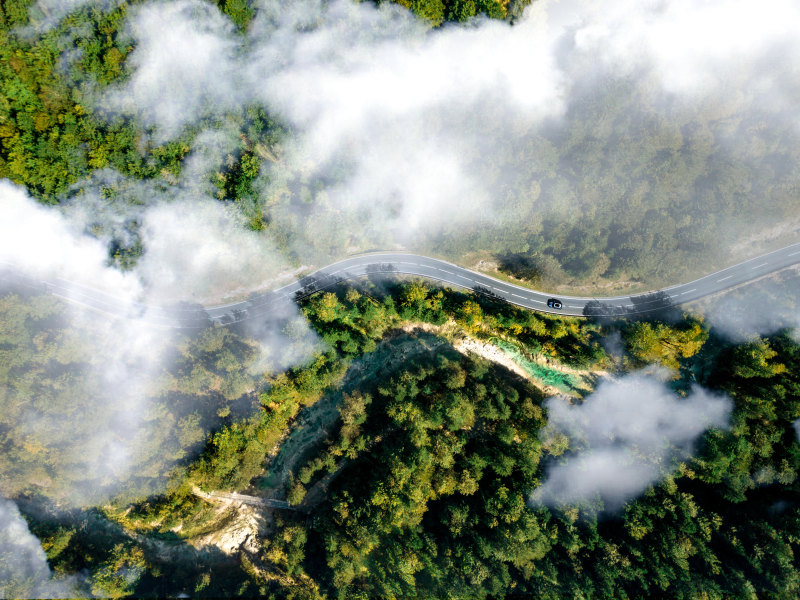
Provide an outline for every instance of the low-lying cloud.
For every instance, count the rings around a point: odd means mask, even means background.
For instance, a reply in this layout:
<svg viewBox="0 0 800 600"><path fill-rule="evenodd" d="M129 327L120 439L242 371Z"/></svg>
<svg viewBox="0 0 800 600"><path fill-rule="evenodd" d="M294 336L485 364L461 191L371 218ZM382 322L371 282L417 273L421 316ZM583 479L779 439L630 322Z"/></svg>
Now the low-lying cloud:
<svg viewBox="0 0 800 600"><path fill-rule="evenodd" d="M159 139L175 136L183 126L209 114L219 114L238 107L242 99L236 91L238 77L236 57L238 50L233 24L213 4L192 0L149 4L140 8L131 22L129 34L136 40L137 49L130 59L134 73L125 88L108 95L106 102L111 109L137 115L145 125L157 124L160 128Z"/></svg>
<svg viewBox="0 0 800 600"><path fill-rule="evenodd" d="M45 554L38 539L30 532L16 505L10 501L0 497L0 598L63 598L86 597L88 592L77 577L55 578L49 567Z"/></svg>
<svg viewBox="0 0 800 600"><path fill-rule="evenodd" d="M735 342L741 342L757 336L767 336L789 328L796 339L800 340L800 305L797 300L800 296L800 272L795 268L791 268L700 303L699 309L716 332Z"/></svg>
<svg viewBox="0 0 800 600"><path fill-rule="evenodd" d="M800 7L790 1L772 0L756 11L744 1L616 1L603 3L536 1L515 25L478 19L470 26L432 30L396 5L335 1L262 2L246 32L240 34L212 5L196 0L146 4L132 11L128 31L137 45L130 58L131 78L96 101L103 109L135 116L164 140L203 118L262 104L291 127L292 136L281 143L278 163L265 166L260 187L264 215L302 260L321 261L354 248L392 247L528 252L551 243L562 250L586 241L569 239L569 222L583 213L583 226L608 236L608 245L581 256L586 271L602 270L606 253L654 281L671 282L710 260L724 261L732 250L725 240L782 221L794 205L787 198L798 183L794 170L800 116L794 103L800 84L794 65L800 57ZM658 258L665 252L692 259L671 263ZM670 198L675 215L665 216L665 196ZM603 215L625 215L624 224Z"/></svg>
<svg viewBox="0 0 800 600"><path fill-rule="evenodd" d="M223 296L247 295L255 289L263 286L285 266L277 250L266 236L248 230L242 214L234 208L206 200L184 200L156 205L144 214L141 232L142 243L146 251L135 268L153 300L211 300Z"/></svg>
<svg viewBox="0 0 800 600"><path fill-rule="evenodd" d="M113 290L123 298L133 298L143 293L139 283L133 276L108 267L108 250L100 240L83 235L79 227L69 221L55 209L46 207L34 202L23 188L6 181L0 180L1 213L0 226L0 264L20 269L30 276L46 279L61 278L107 290Z"/></svg>
<svg viewBox="0 0 800 600"><path fill-rule="evenodd" d="M184 398L175 397L166 411L162 395L179 392L167 384L176 346L187 344L191 333L172 329L157 305L178 302L208 302L237 293L243 295L270 282L285 265L268 238L246 228L239 213L179 185L167 195L154 186L130 189L120 186L122 198L103 204L104 195L91 185L61 208L38 205L21 187L0 181L0 265L13 275L2 291L28 292L13 274L22 273L30 281L47 281L72 302L64 306L52 306L54 300L40 301L23 310L26 301L0 299L0 336L23 354L3 352L5 394L0 421L8 427L8 449L0 482L0 491L8 496L33 488L57 500L79 505L97 504L120 492L130 497L159 490L174 463L203 438L198 415L200 411L215 413L216 407L193 406ZM238 331L260 344L259 357L251 367L280 371L308 358L317 340L291 300L275 298L270 312L261 315L255 325L241 324ZM114 266L108 251L112 242L139 242L143 254L133 268L125 272ZM106 302L99 313L86 307L86 288L94 299L99 291ZM151 195L145 203L123 201L128 192L136 199L144 190ZM109 185L120 184L120 179L107 172L97 179ZM205 385L198 378L193 387Z"/></svg>
<svg viewBox="0 0 800 600"><path fill-rule="evenodd" d="M596 391L579 404L573 404L565 397L552 397L546 403L549 417L548 430L550 435L558 433L567 435L570 441L570 452L554 461L546 468L544 481L532 494L532 502L553 506L561 506L601 500L605 509L614 510L641 493L675 468L676 461L688 458L701 434L710 427L722 428L727 426L732 406L729 400L695 386L685 399L671 391L663 381L651 374L640 372L615 380L602 380Z"/></svg>

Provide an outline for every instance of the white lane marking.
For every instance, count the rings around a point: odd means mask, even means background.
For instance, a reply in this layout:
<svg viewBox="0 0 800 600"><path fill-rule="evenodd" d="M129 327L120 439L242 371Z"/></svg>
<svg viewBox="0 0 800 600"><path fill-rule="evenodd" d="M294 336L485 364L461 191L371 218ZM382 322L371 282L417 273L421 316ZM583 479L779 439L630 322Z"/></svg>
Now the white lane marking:
<svg viewBox="0 0 800 600"><path fill-rule="evenodd" d="M312 273L305 276L312 276L316 274L321 276L330 275L335 275L344 271L348 268L343 265L351 265L358 270L364 266L357 263L361 259L345 259L330 267L338 267L340 268L332 273L326 273L325 269L321 269L316 273ZM295 288L301 292L300 283L296 281L272 291L274 292L282 292L294 295ZM398 261L400 264L411 265L417 268L433 268L449 275L455 275L455 273L430 265L413 262ZM98 294L102 294L113 299L111 295L85 285L88 294L78 294L82 296L92 298L91 293ZM218 306L211 306L205 308L210 311L244 304L244 302L233 302L229 304ZM371 256L378 259L385 257L393 262L397 256L393 254L378 253ZM779 255L777 253L793 248L797 248L800 244L795 243L782 250L775 251L765 256ZM162 307L150 307L136 301L133 306L141 306L150 309L160 310ZM75 290L69 289L70 297L63 296L65 299L74 300ZM792 257L800 254L800 249L784 256ZM770 263L765 263L752 267L751 270L756 270ZM252 305L252 309L268 304L265 302ZM100 304L110 304L107 302L94 298L95 303ZM759 256L739 264L743 265L753 261L758 260ZM709 278L717 273L721 273L722 271L706 275L700 279ZM503 283L517 289L522 290L521 286L515 286L512 284ZM508 291L493 287L492 289L508 294ZM719 282L726 281L734 276L730 276L718 280ZM545 304L544 302L537 300L529 300L540 304ZM443 261L434 261L440 264L450 264ZM53 287L53 284L46 283L47 287ZM187 311L178 308L178 312L185 312ZM682 293L688 294L695 289ZM678 295L672 295L671 298L676 298ZM579 308L579 306L570 305L572 307ZM449 265L459 269L456 265ZM578 300L585 300L581 298L574 298ZM290 297L290 295L284 295L284 297ZM612 297L606 300L614 300ZM523 296L516 295L518 298ZM291 288L292 292L288 292ZM526 292L530 290L524 289ZM469 280L474 282L476 280ZM605 300L601 298L598 300ZM466 279L466 277L461 277Z"/></svg>
<svg viewBox="0 0 800 600"><path fill-rule="evenodd" d="M751 267L751 270L754 270L762 267L767 265L769 263L764 263L753 267Z"/></svg>
<svg viewBox="0 0 800 600"><path fill-rule="evenodd" d="M721 282L731 278L734 276L732 275L725 277L718 280L717 281L717 282Z"/></svg>
<svg viewBox="0 0 800 600"><path fill-rule="evenodd" d="M583 308L582 306L578 305L568 305L568 307L573 308Z"/></svg>
<svg viewBox="0 0 800 600"><path fill-rule="evenodd" d="M678 297L678 295L670 295L670 298L674 298Z"/></svg>
<svg viewBox="0 0 800 600"><path fill-rule="evenodd" d="M510 295L521 298L523 298L525 297L517 294L511 293Z"/></svg>
<svg viewBox="0 0 800 600"><path fill-rule="evenodd" d="M695 289L689 290L681 293L681 295L687 294L692 292L696 291L696 287Z"/></svg>
<svg viewBox="0 0 800 600"><path fill-rule="evenodd" d="M790 248L800 245L800 243L796 243L781 249L768 253L764 255L755 257L742 262L705 275L695 280L682 284L678 284L665 288L660 291L668 291L682 285L687 285L707 279L734 267L742 266L750 262L778 254ZM599 298L598 298L598 300L604 300Z"/></svg>

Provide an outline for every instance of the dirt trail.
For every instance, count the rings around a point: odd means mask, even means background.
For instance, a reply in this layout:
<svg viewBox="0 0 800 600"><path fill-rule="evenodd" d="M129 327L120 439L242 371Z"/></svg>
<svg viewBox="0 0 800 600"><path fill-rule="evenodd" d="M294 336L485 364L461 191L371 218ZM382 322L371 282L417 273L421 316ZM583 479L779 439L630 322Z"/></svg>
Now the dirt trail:
<svg viewBox="0 0 800 600"><path fill-rule="evenodd" d="M272 529L273 524L272 513L275 509L260 498L222 492L207 493L197 488L193 488L193 493L202 499L220 505L219 515L222 517L223 525L209 533L187 539L186 542L198 550L214 546L226 555L234 555L243 550L253 555L260 551L261 541Z"/></svg>
<svg viewBox="0 0 800 600"><path fill-rule="evenodd" d="M296 507L281 499L250 495L233 492L204 492L196 487L192 493L205 500L220 505L221 509L233 511L230 518L225 520L225 525L212 533L187 540L197 549L214 545L229 556L242 549L252 554L258 551L259 541L270 531L274 509L307 512L326 498L330 484L341 471L343 464L336 471L328 474L310 488L301 504ZM380 362L380 369L391 369L399 362L405 362L419 352L435 352L440 345L449 343L458 352L464 355L475 355L502 366L524 379L531 382L548 395L563 395L563 391L544 383L529 373L508 354L492 343L468 336L453 322L438 326L420 322L412 322L403 325L387 335L382 344L389 344L382 350L389 353ZM366 379L375 376L376 371L356 361L342 383L342 387L356 387ZM606 374L602 371L581 371L541 357L534 357L541 365L579 377L595 379ZM289 468L281 469L281 476L276 484L260 492L272 492L282 496L286 484L285 476ZM301 449L329 433L320 430L318 435L313 435L301 445ZM417 336L421 333L437 336L421 343ZM401 332L413 336L406 340L393 339ZM368 358L373 361L381 358L378 351ZM285 443L292 433L287 431L281 443ZM333 410L329 416L334 419L338 417L338 412ZM285 467L296 467L290 459ZM320 423L316 421L315 426L322 428ZM310 424L306 418L301 423Z"/></svg>
<svg viewBox="0 0 800 600"><path fill-rule="evenodd" d="M211 492L207 493L197 488L193 488L193 493L197 496L206 500L227 500L253 506L291 510L297 510L286 501L270 498L259 497L232 492Z"/></svg>

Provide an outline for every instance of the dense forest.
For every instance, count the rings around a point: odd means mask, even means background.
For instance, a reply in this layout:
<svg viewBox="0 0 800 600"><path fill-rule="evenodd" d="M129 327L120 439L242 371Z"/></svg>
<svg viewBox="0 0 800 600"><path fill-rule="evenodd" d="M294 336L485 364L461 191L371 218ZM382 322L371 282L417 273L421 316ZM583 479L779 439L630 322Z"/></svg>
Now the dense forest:
<svg viewBox="0 0 800 600"><path fill-rule="evenodd" d="M750 369L758 354L774 356L766 341L756 346L729 351L726 368L708 375L737 399L734 434L711 433L704 452L682 472L626 506L623 515L598 518L590 514L533 509L526 505L527 492L538 482L540 457L547 453L536 434L543 422L536 391L499 384L488 365L466 360L451 362L444 355L423 365L410 365L368 394L347 398L340 409L342 428L321 457L336 456L337 476L313 521L286 520L282 535L268 546L290 575L308 574L333 597L502 597L507 595L543 598L667 597L690 598L790 597L797 593L796 552L798 519L796 490L797 444L789 419L799 409L795 400L785 404L777 399L789 387L796 399L798 381L777 376L783 367L765 362L758 375ZM771 341L780 350L798 357L796 345L784 338ZM758 392L771 400L757 402L750 386L761 377Z"/></svg>
<svg viewBox="0 0 800 600"><path fill-rule="evenodd" d="M174 463L197 452L205 437L205 432L252 410L260 375L251 368L261 358L257 343L226 328L208 329L198 336L175 338L164 351L170 356L167 370L151 374L144 388L138 386L120 403L114 396L121 393L103 373L119 366L126 359L112 354L113 350L96 341L103 338L103 329L86 320L75 322L64 317L65 305L48 296L11 293L0 297L0 383L3 393L1 425L3 430L0 476L3 494L11 496L34 489L55 501L92 502L127 489L134 497L162 487ZM136 448L136 461L114 473L98 472L97 453L113 451L117 445ZM109 431L100 449L92 446L95 431ZM260 369L270 370L269 364L260 364Z"/></svg>
<svg viewBox="0 0 800 600"><path fill-rule="evenodd" d="M291 262L321 265L350 252L399 245L463 262L496 258L501 269L524 264L523 274L546 286L590 284L624 280L653 286L671 283L748 256L748 243L736 245L737 237L756 240L763 248L781 241L780 230L759 238L759 233L795 218L797 143L792 130L775 125L775 115L760 114L756 91L697 109L676 104L666 109L660 96L646 84L623 80L574 94L566 115L557 123L519 128L514 119L473 119L458 106L425 119L433 139L458 129L464 166L494 197L483 209L489 220L476 214L458 215L404 238L379 221L363 228L364 206L331 203L329 191L345 184L354 167L346 154L316 174L287 157L297 132L277 115L254 103L223 115L211 114L184 128L173 140L161 141L132 115L108 112L99 100L104 90L126 83L134 70L127 60L136 47L124 24L136 3L120 2L104 11L87 4L48 29L34 29L43 16L26 0L9 0L0 9L0 176L22 184L44 203L78 203L87 188L98 187L110 206L141 202L129 189L142 181L166 191L175 188L189 156L202 151L197 137L208 130L236 133L236 146L201 175L204 193L238 207L252 227L273 239ZM480 15L513 21L526 2L423 1L400 2L436 27L445 27ZM258 11L254 3L220 0L219 7L243 33ZM141 251L134 221L132 235L114 240L112 254L127 267ZM380 198L377 203L390 219L394 200Z"/></svg>
<svg viewBox="0 0 800 600"><path fill-rule="evenodd" d="M47 595L30 576L15 578L17 533L33 533L45 576L77 597L161 597L174 596L304 598L792 598L800 596L800 442L800 346L792 330L749 337L719 322L673 309L640 320L558 318L523 310L484 293L456 291L413 279L384 279L375 275L298 300L300 316L275 317L272 354L248 327L211 325L192 332L149 332L137 354L109 343L108 330L125 326L85 314L38 290L0 282L0 525L17 524L0 532L0 597ZM678 105L664 106L648 87L614 79L576 95L562 119L538 130L490 109L462 132L470 172L497 194L490 206L493 222L453 220L413 239L398 239L390 229L363 226L364 212L331 203L327 192L352 174L347 156L317 176L287 158L298 131L261 103L204 115L165 141L132 115L105 111L96 98L131 79L135 42L125 24L140 0L84 4L54 20L46 2L7 0L0 4L0 177L22 185L38 202L64 209L94 202L85 233L109 241L108 263L132 271L144 252L138 209L186 188L187 165L215 131L232 131L236 147L205 164L191 189L243 215L248 230L270 238L292 267L319 265L351 252L400 245L467 263L487 259L508 275L543 285L604 283L609 280L656 284L693 275L731 259L730 235L748 236L797 215L797 142L790 127L767 127L773 116L747 113L758 103L752 93L732 95L728 104L691 112ZM708 427L690 450L660 462L656 481L617 508L598 496L565 505L534 500L553 466L577 461L583 443L550 429L552 398L581 407L603 383L643 372L657 375L677 401L687 400L698 386L733 405L728 427ZM429 35L491 19L516 26L526 0L395 0L427 23ZM244 41L262 7L253 0L220 0L214 3ZM431 138L451 127L465 108L456 105L425 116ZM129 214L122 230L111 228L103 212ZM266 502L252 505L220 495L234 491ZM768 297L797 302L783 287Z"/></svg>
<svg viewBox="0 0 800 600"><path fill-rule="evenodd" d="M486 297L440 289L418 282L391 284L370 281L309 297L302 309L329 350L319 351L307 365L271 377L260 397L260 410L219 425L201 423L213 432L197 458L188 457L171 477L169 493L132 502L123 495L102 509L63 510L45 499L51 490L37 482L16 492L33 532L40 537L55 573L90 572L86 585L100 595L162 595L185 591L193 595L265 594L280 597L563 597L786 598L798 592L796 547L800 515L796 480L800 450L792 423L800 414L800 346L785 333L736 345L719 338L701 321L675 313L654 321L604 323L539 316ZM735 405L730 429L709 429L694 457L684 460L659 483L619 511L606 511L598 501L558 508L530 503L530 494L541 482L548 459L570 453L569 443L554 443L542 434L547 420L543 379L525 378L476 356L454 350L455 335L514 345L522 354L587 371L612 369L619 374L649 364L662 364L676 374L671 386L679 393L698 383L730 397ZM272 529L257 548L231 556L186 544L213 521L214 510L192 490L211 491L237 490L288 500L298 511L275 510ZM624 353L609 356L599 343L617 332ZM318 424L320 434L302 442L304 423ZM243 343L229 335L216 344L224 348ZM576 399L592 392L573 388Z"/></svg>

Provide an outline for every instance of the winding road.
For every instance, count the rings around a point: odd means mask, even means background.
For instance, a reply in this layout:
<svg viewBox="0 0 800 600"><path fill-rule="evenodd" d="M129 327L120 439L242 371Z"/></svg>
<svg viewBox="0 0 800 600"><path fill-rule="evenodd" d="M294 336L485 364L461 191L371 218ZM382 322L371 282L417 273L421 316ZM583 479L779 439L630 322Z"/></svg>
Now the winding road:
<svg viewBox="0 0 800 600"><path fill-rule="evenodd" d="M549 308L547 303L554 295L505 282L441 260L409 253L376 253L354 256L329 265L276 290L257 294L243 301L213 306L185 304L166 307L132 303L91 287L57 278L44 281L31 278L12 269L5 270L0 278L11 283L46 292L111 316L140 318L152 324L171 328L194 329L205 327L212 323L225 325L266 316L284 305L287 299L295 300L333 286L342 281L366 276L389 277L396 275L411 275L439 281L452 286L468 289L493 296L513 304L542 312L572 316L625 316L657 311L704 297L764 276L800 262L800 242L791 245L715 272L690 282L655 291L627 296L605 297L580 297L556 295L563 305L561 311Z"/></svg>

